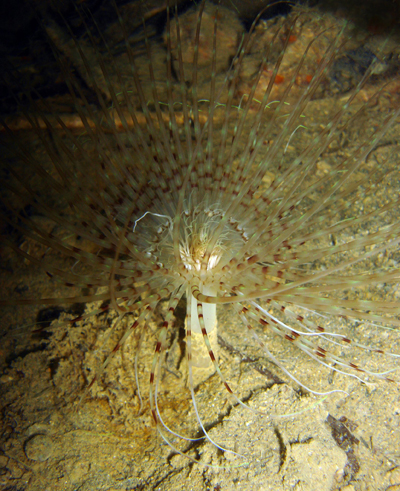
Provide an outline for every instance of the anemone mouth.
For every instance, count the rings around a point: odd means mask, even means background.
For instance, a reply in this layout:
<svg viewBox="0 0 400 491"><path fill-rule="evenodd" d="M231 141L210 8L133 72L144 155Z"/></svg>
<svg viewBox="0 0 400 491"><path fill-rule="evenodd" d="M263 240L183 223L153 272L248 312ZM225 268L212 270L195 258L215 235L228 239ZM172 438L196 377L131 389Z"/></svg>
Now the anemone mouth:
<svg viewBox="0 0 400 491"><path fill-rule="evenodd" d="M182 261L188 271L195 271L199 272L202 268L202 265L208 245L207 234L201 234L196 237L192 237L190 242L183 245L181 244L179 249ZM215 268L218 264L224 252L222 247L217 244L213 249L206 266L206 270L209 271Z"/></svg>

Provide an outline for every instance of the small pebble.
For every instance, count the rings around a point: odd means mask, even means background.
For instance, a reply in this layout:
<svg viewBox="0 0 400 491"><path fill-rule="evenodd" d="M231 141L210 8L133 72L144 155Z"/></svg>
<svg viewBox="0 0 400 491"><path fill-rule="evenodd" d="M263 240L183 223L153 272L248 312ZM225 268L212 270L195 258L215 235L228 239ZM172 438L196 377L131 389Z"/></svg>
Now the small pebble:
<svg viewBox="0 0 400 491"><path fill-rule="evenodd" d="M12 382L14 379L14 377L10 374L5 374L1 376L0 377L0 383L3 384Z"/></svg>
<svg viewBox="0 0 400 491"><path fill-rule="evenodd" d="M24 448L26 456L30 459L35 461L44 462L52 455L53 447L51 438L45 435L37 434L31 438L26 441Z"/></svg>
<svg viewBox="0 0 400 491"><path fill-rule="evenodd" d="M9 458L4 455L0 455L0 468L2 468L6 467L6 466L8 462Z"/></svg>

